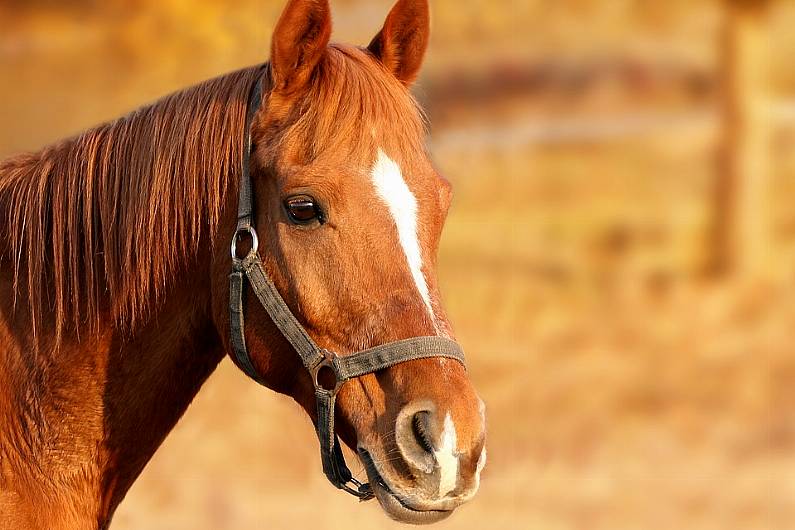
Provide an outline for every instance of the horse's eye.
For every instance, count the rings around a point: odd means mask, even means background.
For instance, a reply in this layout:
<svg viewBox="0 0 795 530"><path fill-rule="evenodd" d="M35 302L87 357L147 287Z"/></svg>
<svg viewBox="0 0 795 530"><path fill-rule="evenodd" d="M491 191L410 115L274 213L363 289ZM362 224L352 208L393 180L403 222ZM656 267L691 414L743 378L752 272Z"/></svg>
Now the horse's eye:
<svg viewBox="0 0 795 530"><path fill-rule="evenodd" d="M290 220L299 224L306 224L315 220L322 220L322 213L312 197L306 196L295 196L287 199L284 204Z"/></svg>

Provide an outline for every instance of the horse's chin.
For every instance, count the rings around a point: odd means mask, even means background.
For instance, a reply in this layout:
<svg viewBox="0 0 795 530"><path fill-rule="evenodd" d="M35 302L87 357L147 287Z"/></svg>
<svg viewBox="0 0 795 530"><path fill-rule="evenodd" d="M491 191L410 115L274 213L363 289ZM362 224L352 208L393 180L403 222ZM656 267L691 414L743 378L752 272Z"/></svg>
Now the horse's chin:
<svg viewBox="0 0 795 530"><path fill-rule="evenodd" d="M413 508L390 489L373 464L368 453L360 450L360 456L366 469L370 485L380 505L387 515L398 522L417 525L434 523L442 520L450 516L454 510L426 510Z"/></svg>
<svg viewBox="0 0 795 530"><path fill-rule="evenodd" d="M399 498L387 488L377 482L372 482L372 487L378 501L387 515L398 522L418 525L423 524L431 524L442 520L452 514L452 510L416 510L408 506Z"/></svg>

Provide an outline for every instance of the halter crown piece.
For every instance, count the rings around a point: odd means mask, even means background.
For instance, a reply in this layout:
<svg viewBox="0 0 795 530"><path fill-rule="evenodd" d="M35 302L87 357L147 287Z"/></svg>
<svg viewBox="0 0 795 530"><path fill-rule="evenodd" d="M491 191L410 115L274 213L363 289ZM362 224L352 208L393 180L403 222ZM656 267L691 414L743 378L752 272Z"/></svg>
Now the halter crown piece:
<svg viewBox="0 0 795 530"><path fill-rule="evenodd" d="M237 226L231 242L232 272L229 276L231 345L237 362L247 375L259 383L265 385L254 367L246 347L244 332L244 313L243 296L246 280L272 320L300 357L314 383L317 408L316 432L319 439L323 472L331 483L364 501L375 497L369 484L360 482L353 477L345 462L339 441L334 428L335 397L342 385L348 380L368 374L411 360L435 357L452 358L464 364L464 355L459 345L453 341L439 336L421 336L389 343L343 356L319 347L308 334L291 311L266 273L257 252L258 240L253 224L252 186L250 172L251 140L250 124L261 103L262 95L261 80L252 87L248 103L239 197ZM246 233L251 237L251 249L244 258L238 258L236 251L237 238ZM321 385L317 377L323 369L335 375L334 385Z"/></svg>

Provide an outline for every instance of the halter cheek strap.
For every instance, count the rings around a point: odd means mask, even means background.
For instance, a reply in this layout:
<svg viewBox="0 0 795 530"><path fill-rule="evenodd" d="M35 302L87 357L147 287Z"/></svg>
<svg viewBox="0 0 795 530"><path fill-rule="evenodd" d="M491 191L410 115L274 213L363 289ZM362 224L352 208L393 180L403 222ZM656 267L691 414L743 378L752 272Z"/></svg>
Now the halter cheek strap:
<svg viewBox="0 0 795 530"><path fill-rule="evenodd" d="M237 363L247 375L259 383L265 384L255 368L246 346L243 295L247 283L274 323L296 352L310 375L314 384L317 409L316 432L319 440L322 466L324 473L332 484L365 501L374 497L369 484L363 484L354 478L346 464L334 426L336 396L345 381L413 360L436 357L448 357L464 364L464 355L459 345L451 340L436 336L415 337L385 344L344 356L319 347L296 318L266 273L258 254L258 239L253 223L253 207L250 168L251 144L250 124L260 104L262 96L261 82L257 82L250 94L247 113L245 140L239 196L237 227L231 243L232 272L229 276L230 311L230 334L232 350ZM250 235L252 247L243 259L237 256L236 243L242 234ZM330 372L334 377L333 384L321 384L319 379L321 371Z"/></svg>

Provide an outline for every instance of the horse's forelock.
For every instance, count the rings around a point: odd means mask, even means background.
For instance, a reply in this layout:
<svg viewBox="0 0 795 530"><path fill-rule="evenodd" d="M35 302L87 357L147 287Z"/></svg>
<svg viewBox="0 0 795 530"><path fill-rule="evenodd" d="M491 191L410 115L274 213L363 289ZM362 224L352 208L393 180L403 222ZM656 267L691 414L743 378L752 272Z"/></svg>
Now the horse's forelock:
<svg viewBox="0 0 795 530"><path fill-rule="evenodd" d="M279 133L292 144L300 147L304 161L310 162L325 151L334 150L343 156L352 155L372 162L379 148L388 148L394 152L412 153L424 151L426 124L423 112L406 87L366 51L352 46L333 44L319 63L309 86L291 102L291 116L286 120L287 124Z"/></svg>

